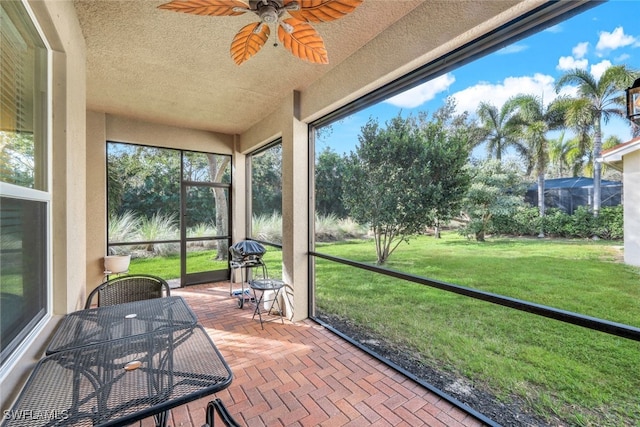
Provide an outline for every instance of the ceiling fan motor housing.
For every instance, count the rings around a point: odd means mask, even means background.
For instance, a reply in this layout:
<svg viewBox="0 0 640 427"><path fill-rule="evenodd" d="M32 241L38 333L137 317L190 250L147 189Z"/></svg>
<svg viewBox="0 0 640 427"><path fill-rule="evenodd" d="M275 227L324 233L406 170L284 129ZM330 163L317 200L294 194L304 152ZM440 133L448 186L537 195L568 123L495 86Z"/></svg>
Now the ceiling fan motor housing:
<svg viewBox="0 0 640 427"><path fill-rule="evenodd" d="M255 0L250 2L250 6L253 11L260 17L261 21L267 24L273 24L278 22L279 18L283 15L285 11L282 0Z"/></svg>

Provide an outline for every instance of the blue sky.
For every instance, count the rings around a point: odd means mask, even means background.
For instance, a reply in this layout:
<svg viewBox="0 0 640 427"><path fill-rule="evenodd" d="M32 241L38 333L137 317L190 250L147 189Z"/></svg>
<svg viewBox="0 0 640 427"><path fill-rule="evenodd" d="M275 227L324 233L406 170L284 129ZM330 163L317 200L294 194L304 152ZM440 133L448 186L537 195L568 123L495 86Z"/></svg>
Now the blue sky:
<svg viewBox="0 0 640 427"><path fill-rule="evenodd" d="M459 112L466 111L475 112L480 101L489 101L499 108L509 97L521 93L528 93L542 96L545 104L552 101L557 95L554 89L555 82L565 71L576 68L586 69L597 78L610 66L623 64L640 71L640 0L612 0L588 10L566 21L513 44L437 78L344 119L334 124L331 136L318 144L317 150L328 146L338 153L348 153L355 149L360 129L370 117L376 117L381 124L401 111L404 116L422 111L433 112L439 108L447 96L455 98ZM625 141L630 138L629 128L622 120L614 119L604 128L604 137L615 134ZM571 87L565 92L571 94Z"/></svg>

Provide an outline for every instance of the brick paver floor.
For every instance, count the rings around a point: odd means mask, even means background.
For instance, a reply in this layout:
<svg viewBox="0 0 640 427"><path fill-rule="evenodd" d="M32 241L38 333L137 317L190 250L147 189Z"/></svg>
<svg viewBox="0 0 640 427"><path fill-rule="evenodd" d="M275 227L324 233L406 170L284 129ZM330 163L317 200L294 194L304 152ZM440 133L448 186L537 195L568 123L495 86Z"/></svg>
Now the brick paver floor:
<svg viewBox="0 0 640 427"><path fill-rule="evenodd" d="M172 290L172 295L180 295L185 298L218 347L233 371L234 379L230 387L216 394L238 422L249 427L271 426L482 426L479 421L312 321L308 320L294 323L286 320L284 326L280 321L265 323L263 331L257 318L252 320L253 304L248 304L242 309L238 308L236 299L229 296L229 282L194 286ZM210 396L172 410L170 423L172 427L192 426L201 427L205 422L205 404L214 397ZM224 425L217 417L214 425Z"/></svg>

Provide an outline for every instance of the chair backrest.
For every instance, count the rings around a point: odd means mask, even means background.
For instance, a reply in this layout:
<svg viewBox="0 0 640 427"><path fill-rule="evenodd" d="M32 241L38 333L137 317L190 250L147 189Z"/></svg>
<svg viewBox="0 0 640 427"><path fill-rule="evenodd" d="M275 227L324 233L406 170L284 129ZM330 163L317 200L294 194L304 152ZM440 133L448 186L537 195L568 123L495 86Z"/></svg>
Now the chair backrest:
<svg viewBox="0 0 640 427"><path fill-rule="evenodd" d="M90 308L94 297L98 296L97 306L104 306L136 301L163 297L170 295L170 288L168 283L163 279L157 276L141 274L121 276L107 281L101 284L90 293L85 304L85 309Z"/></svg>

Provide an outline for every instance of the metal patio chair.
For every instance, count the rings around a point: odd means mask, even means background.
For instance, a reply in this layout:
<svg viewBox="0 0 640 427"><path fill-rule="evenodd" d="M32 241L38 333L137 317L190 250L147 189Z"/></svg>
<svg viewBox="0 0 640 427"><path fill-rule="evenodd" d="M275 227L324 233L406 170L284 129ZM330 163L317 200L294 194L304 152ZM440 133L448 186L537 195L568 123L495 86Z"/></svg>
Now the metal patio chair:
<svg viewBox="0 0 640 427"><path fill-rule="evenodd" d="M134 274L117 277L104 282L92 291L87 298L85 309L91 308L93 298L97 295L97 306L104 306L149 299L165 297L170 295L170 286L165 280L157 276L142 274Z"/></svg>

